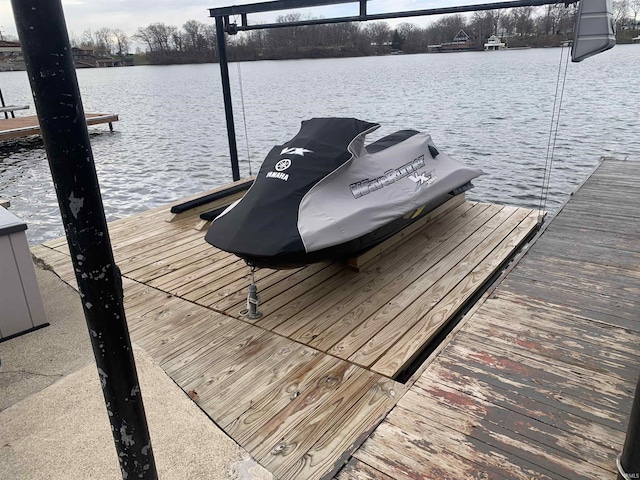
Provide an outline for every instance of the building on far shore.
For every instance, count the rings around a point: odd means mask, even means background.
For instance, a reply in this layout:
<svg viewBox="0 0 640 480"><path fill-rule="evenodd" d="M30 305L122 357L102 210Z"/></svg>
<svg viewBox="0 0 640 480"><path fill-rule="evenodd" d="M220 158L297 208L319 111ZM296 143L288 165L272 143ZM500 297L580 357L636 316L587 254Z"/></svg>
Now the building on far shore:
<svg viewBox="0 0 640 480"><path fill-rule="evenodd" d="M118 56L116 57L96 52L92 47L72 47L72 54L75 68L97 68L112 67L133 66L133 55Z"/></svg>
<svg viewBox="0 0 640 480"><path fill-rule="evenodd" d="M505 48L506 44L503 42L501 40L497 35L491 35L488 39L487 43L484 44L484 50L486 51L499 50Z"/></svg>
<svg viewBox="0 0 640 480"><path fill-rule="evenodd" d="M19 42L0 40L0 71L4 71L25 70L24 60Z"/></svg>
<svg viewBox="0 0 640 480"><path fill-rule="evenodd" d="M427 51L431 53L442 52L454 52L467 51L474 50L473 40L464 30L460 30L452 40L454 41L435 45L427 45Z"/></svg>
<svg viewBox="0 0 640 480"><path fill-rule="evenodd" d="M112 67L133 66L133 55L113 56L96 52L92 47L72 47L72 55L75 68L95 68ZM0 71L13 71L26 70L21 47L19 42L0 40Z"/></svg>

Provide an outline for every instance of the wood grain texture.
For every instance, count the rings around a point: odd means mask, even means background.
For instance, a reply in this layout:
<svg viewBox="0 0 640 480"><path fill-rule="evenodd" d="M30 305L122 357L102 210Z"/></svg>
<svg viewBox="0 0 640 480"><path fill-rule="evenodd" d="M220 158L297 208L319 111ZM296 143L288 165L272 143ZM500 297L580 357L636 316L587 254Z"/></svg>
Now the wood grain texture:
<svg viewBox="0 0 640 480"><path fill-rule="evenodd" d="M622 446L640 361L637 300L640 266L637 239L637 179L640 174L639 162L606 161L576 194L500 285L476 308L445 347L441 348L385 420L358 450L337 478L376 478L377 471L392 478L498 478L613 479L616 475L615 459ZM461 283L472 281L473 275L467 275Z"/></svg>
<svg viewBox="0 0 640 480"><path fill-rule="evenodd" d="M373 261L385 251L398 246L415 234L416 232L429 222L445 214L464 203L466 194L462 193L454 197L425 215L415 222L378 245L355 257L348 259L347 263L350 268L356 271L360 271L367 264Z"/></svg>
<svg viewBox="0 0 640 480"><path fill-rule="evenodd" d="M125 305L133 341L144 347L182 388L198 392L197 402L206 414L280 479L347 478L612 479L616 456L623 442L640 357L637 306L640 253L636 240L639 203L635 179L640 170L636 162L606 162L574 197L513 270L428 361L428 366L405 386L387 378L411 360L534 228L536 213L526 209L465 202L439 213L353 273L340 263L325 263L289 271L259 270L256 275L264 318L250 322L238 313L245 301L250 271L234 257L205 244L191 214L165 222L167 207L110 224L116 258L124 273ZM70 284L75 278L63 238L31 249ZM352 337L357 339L338 356L338 345L350 344ZM618 209L616 199L627 199Z"/></svg>

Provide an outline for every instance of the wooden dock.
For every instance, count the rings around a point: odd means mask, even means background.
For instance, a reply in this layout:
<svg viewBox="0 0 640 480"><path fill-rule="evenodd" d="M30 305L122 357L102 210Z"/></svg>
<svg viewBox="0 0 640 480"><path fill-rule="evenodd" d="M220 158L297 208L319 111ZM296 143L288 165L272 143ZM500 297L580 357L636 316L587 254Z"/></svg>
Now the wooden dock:
<svg viewBox="0 0 640 480"><path fill-rule="evenodd" d="M289 271L259 270L256 275L264 316L253 323L242 317L250 271L239 260L204 243L197 213L170 214L166 206L109 224L114 253L124 278L126 311L132 340L144 348L214 421L279 479L359 478L614 478L615 455L621 448L636 375L638 331L636 299L640 249L636 244L638 198L631 179L640 176L637 162L606 162L578 193L491 297L477 305L405 384L398 381L427 348L434 337L476 295L535 228L537 211L454 200L435 211L396 245L358 266L359 272L332 262ZM31 248L34 254L46 262L69 284L76 285L64 238Z"/></svg>
<svg viewBox="0 0 640 480"><path fill-rule="evenodd" d="M339 475L340 479L476 478L499 479L616 479L616 455L621 452L640 363L640 321L638 316L640 292L640 198L636 181L640 176L640 162L607 160L579 190L509 275L464 323L448 345L433 360Z"/></svg>
<svg viewBox="0 0 640 480"><path fill-rule="evenodd" d="M41 132L37 115L26 116L4 119L0 119L0 141L26 137L34 135L39 135ZM119 120L118 114L86 113L85 118L88 125L94 125L108 123L110 130L114 130L112 123Z"/></svg>

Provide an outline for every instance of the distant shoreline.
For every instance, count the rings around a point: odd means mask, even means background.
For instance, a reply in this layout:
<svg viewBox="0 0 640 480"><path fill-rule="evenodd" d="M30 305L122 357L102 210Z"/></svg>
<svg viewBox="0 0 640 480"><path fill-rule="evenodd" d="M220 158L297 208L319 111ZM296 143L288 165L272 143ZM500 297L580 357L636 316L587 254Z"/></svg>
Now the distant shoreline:
<svg viewBox="0 0 640 480"><path fill-rule="evenodd" d="M229 57L229 62L234 63L238 61L242 62L263 61L294 60L306 60L340 58L350 58L377 57L401 54L403 55L436 54L470 52L479 52L486 53L482 50L474 49L467 49L463 50L436 51L414 52L407 52L390 50L387 52L367 55L360 53L340 51L331 51L323 52L325 55L318 55L318 51L311 52L311 55L304 55L304 51L299 55L284 57L280 57L276 55L255 56L252 58L243 58L236 60L231 54ZM155 66L209 64L216 64L218 60L205 59L199 60L179 58L167 58L162 61L158 61L154 63L149 61L145 54L136 54L134 57L134 64L128 66ZM528 45L508 46L502 49L504 51L515 50L559 48L564 46L560 44L534 46ZM0 72L13 71L25 71L25 66L23 62L0 62ZM634 43L625 38L617 42L617 45L630 45ZM121 67L91 67L94 68L123 68Z"/></svg>

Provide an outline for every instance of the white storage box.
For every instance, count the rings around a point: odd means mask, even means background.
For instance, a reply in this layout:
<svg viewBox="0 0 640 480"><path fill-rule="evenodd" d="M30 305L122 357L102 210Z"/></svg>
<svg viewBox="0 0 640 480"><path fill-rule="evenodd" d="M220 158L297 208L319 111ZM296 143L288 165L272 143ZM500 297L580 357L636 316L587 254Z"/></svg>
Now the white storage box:
<svg viewBox="0 0 640 480"><path fill-rule="evenodd" d="M0 341L48 325L40 292L25 232L27 228L25 223L2 207L0 207Z"/></svg>

